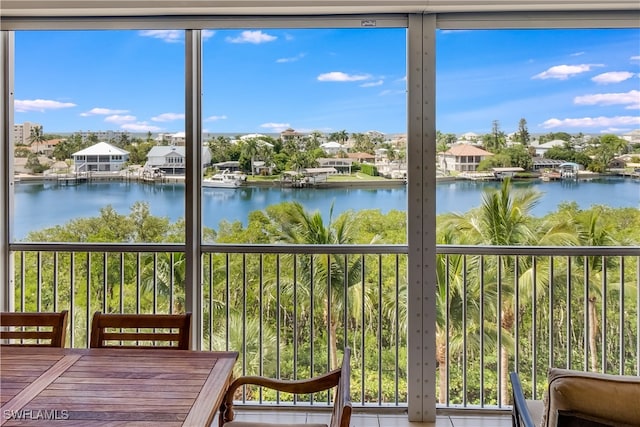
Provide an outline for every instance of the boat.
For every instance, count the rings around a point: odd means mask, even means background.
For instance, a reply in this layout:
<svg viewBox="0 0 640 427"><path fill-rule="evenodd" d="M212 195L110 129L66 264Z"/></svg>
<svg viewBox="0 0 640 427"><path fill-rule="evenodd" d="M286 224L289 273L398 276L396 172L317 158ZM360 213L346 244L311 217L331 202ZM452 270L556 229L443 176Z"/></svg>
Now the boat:
<svg viewBox="0 0 640 427"><path fill-rule="evenodd" d="M243 176L229 172L228 170L224 170L221 172L217 173L212 176L208 178L204 178L202 182L202 187L219 188L237 188L241 186L244 181Z"/></svg>

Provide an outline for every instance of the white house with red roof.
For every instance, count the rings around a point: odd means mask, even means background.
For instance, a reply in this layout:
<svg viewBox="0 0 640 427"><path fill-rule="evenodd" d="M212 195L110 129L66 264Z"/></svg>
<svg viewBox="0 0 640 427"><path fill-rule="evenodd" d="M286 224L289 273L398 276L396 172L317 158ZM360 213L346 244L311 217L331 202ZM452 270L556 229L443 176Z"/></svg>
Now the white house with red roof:
<svg viewBox="0 0 640 427"><path fill-rule="evenodd" d="M480 162L486 158L494 155L491 153L472 145L464 144L459 144L451 146L446 152L438 153L438 163L440 168L446 172L471 172L476 171Z"/></svg>

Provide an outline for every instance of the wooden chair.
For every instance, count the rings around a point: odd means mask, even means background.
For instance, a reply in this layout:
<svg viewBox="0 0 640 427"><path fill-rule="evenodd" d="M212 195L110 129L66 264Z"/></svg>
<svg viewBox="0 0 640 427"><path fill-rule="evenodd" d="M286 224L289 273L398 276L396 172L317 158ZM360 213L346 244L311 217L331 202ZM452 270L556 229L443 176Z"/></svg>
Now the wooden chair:
<svg viewBox="0 0 640 427"><path fill-rule="evenodd" d="M92 348L153 348L166 349L189 350L191 342L191 313L181 314L104 314L100 312L95 312L92 320L90 346Z"/></svg>
<svg viewBox="0 0 640 427"><path fill-rule="evenodd" d="M21 312L6 312L0 313L0 342L4 345L29 346L64 347L65 343L68 315L68 311L66 310L56 313L43 313L33 312L29 313Z"/></svg>
<svg viewBox="0 0 640 427"><path fill-rule="evenodd" d="M344 355L341 368L332 371L324 375L306 380L289 381L279 380L256 376L249 376L241 377L233 381L228 389L220 411L220 427L264 427L282 425L279 424L233 421L234 417L233 404L234 396L238 388L246 384L252 384L284 392L299 394L314 393L337 387L334 402L333 410L329 427L349 427L352 410L350 394L350 350L347 346L344 350ZM304 424L287 424L287 427L311 427ZM313 424L317 427L322 425Z"/></svg>

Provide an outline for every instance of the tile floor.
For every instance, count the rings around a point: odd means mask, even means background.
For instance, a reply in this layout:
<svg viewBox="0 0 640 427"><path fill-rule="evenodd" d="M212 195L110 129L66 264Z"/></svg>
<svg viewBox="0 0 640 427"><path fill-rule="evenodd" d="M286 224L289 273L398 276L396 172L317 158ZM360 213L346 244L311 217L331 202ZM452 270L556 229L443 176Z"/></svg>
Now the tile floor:
<svg viewBox="0 0 640 427"><path fill-rule="evenodd" d="M356 412L352 415L351 427L406 427L419 426L442 427L511 427L511 419L509 413L491 413L486 415L477 413L463 414L454 412L438 415L435 423L413 423L408 421L406 414L383 414L361 413ZM236 420L262 422L271 422L276 424L293 423L328 423L330 415L321 412L281 411L244 410L237 407ZM217 427L217 420L211 425Z"/></svg>

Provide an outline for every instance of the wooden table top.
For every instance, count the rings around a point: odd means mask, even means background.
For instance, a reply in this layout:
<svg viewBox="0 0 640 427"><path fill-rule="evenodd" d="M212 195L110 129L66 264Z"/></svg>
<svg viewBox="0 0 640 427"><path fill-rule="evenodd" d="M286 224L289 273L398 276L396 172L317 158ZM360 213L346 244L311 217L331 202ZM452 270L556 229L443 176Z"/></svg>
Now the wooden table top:
<svg viewBox="0 0 640 427"><path fill-rule="evenodd" d="M209 426L219 408L232 376L232 369L238 356L237 352L205 352L178 350L138 349L70 349L0 346L0 426L32 425L95 426Z"/></svg>

